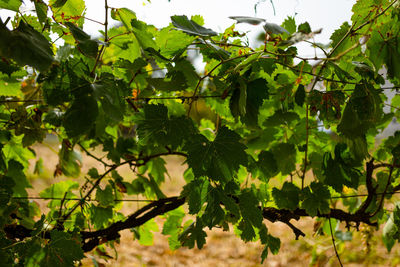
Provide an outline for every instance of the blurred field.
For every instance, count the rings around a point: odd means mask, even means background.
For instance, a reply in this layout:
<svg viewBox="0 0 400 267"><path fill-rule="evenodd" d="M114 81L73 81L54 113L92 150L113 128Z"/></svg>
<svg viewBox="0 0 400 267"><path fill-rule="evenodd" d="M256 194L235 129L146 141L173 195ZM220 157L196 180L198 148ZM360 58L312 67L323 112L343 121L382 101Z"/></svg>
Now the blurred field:
<svg viewBox="0 0 400 267"><path fill-rule="evenodd" d="M156 218L160 232L154 233L154 246L143 246L133 239L133 234L128 230L123 231L120 244L116 244L115 249L107 249L108 260L102 259L94 251L86 254L87 258L81 262L83 266L99 266L168 266L172 267L189 266L238 266L242 267L259 266L269 266L273 267L286 266L340 266L333 250L331 236L316 236L314 232L314 220L309 218L290 222L299 227L307 236L296 241L290 228L281 223L271 223L265 220L270 233L275 236L281 238L281 248L278 255L270 254L262 265L260 255L264 247L258 242L245 243L233 233L232 226L229 232L224 232L218 228L207 232L207 243L202 250L182 248L172 252L169 248L167 238L161 234L163 219ZM362 231L353 233L352 241L341 242L337 240L337 249L344 266L400 266L400 251L399 244L395 245L390 255L383 245L380 234L376 234L366 242L366 234L362 232L370 228L361 226ZM44 162L44 172L39 176L33 174L33 167L29 176L33 187L30 191L30 196L36 196L43 189L53 183L67 178L63 177L52 178L57 161L58 144L34 146L37 153L37 159L42 158ZM182 176L185 167L180 157L169 157L165 158L170 176L162 188L167 196L178 195L184 182ZM82 151L84 172L93 166L101 167L96 161L89 157ZM136 203L125 203L121 211L127 215L134 212L140 206ZM132 175L127 168L118 172L128 178ZM36 201L43 209L47 202L43 201ZM345 231L344 224L340 224L339 229ZM34 166L35 160L32 160L31 165Z"/></svg>

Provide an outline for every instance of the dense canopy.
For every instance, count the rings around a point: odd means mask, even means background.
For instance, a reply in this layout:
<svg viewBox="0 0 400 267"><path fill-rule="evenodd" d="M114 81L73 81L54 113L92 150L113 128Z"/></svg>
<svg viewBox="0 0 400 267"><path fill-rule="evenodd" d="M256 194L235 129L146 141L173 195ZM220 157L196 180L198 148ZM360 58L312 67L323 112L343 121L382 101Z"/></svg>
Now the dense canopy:
<svg viewBox="0 0 400 267"><path fill-rule="evenodd" d="M84 0L34 0L34 12L19 13L22 0L0 0L0 8L14 11L15 15L0 23L0 266L72 266L97 247L112 246L119 239L121 230L130 229L142 244L151 244L155 218L161 216L163 220L162 234L167 235L172 250L182 246L202 248L206 241L206 228L232 229L244 241L260 241L265 247L260 260L266 259L269 252L278 253L280 246L279 234L268 230L264 221L285 223L297 240L306 234L291 222L306 217L318 218L324 230L334 241L332 223L343 222L351 232L357 230L360 224L375 226L384 225L383 241L388 251L400 240L400 207L396 201L396 193L400 193L400 131L389 131L400 117L400 0L360 0L353 6L351 22L345 22L332 35L329 44L315 43L313 37L321 32L290 17L278 25L257 18L233 17L232 26L221 32L205 27L201 16L174 15L167 27L157 28L142 21L128 8L113 8L103 1L106 20L98 23L102 25L101 37L95 39L82 29L86 20ZM32 170L40 176L45 158L35 161L37 145L51 137L56 137L60 145L54 177L62 177L41 192L32 191L29 176ZM183 157L187 170L182 174L186 183L178 196L167 195L162 188L168 174L165 166L169 155ZM249 47L245 33L235 30L236 23L263 24L264 32L258 47ZM318 52L315 57L306 58L297 53L296 43L306 42ZM124 200L141 199L141 207L127 215L120 212ZM82 169L82 153L100 164L88 170ZM204 68L193 64L195 57L201 57ZM129 166L130 175L122 175L121 166ZM109 27L110 20L119 21L118 27ZM31 198L46 200L47 208Z"/></svg>

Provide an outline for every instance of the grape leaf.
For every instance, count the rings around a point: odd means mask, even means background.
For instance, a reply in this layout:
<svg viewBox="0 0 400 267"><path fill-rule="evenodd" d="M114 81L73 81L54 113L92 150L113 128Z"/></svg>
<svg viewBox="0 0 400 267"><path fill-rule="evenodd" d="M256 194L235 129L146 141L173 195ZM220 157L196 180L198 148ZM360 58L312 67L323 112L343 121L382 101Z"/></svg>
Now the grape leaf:
<svg viewBox="0 0 400 267"><path fill-rule="evenodd" d="M297 208L298 208L299 202L300 189L298 187L291 183L287 182L285 182L280 190L276 188L273 188L272 195L278 208L282 209L286 209L293 210Z"/></svg>
<svg viewBox="0 0 400 267"><path fill-rule="evenodd" d="M84 21L82 17L84 13L85 9L85 1L83 0L50 0L49 5L53 13L53 18L58 22L76 22L81 26L83 25L83 21Z"/></svg>
<svg viewBox="0 0 400 267"><path fill-rule="evenodd" d="M205 231L203 230L203 226L202 222L200 218L197 218L195 223L193 223L188 227L184 230L184 231L179 237L179 241L185 246L190 247L188 248L193 248L196 242L198 248L201 249L204 245L206 241L205 238L207 235Z"/></svg>
<svg viewBox="0 0 400 267"><path fill-rule="evenodd" d="M19 11L19 7L21 6L22 2L22 0L3 0L1 1L0 2L0 9L6 9L11 10L17 12Z"/></svg>
<svg viewBox="0 0 400 267"><path fill-rule="evenodd" d="M269 151L262 151L258 156L258 158L257 165L263 176L267 179L271 178L278 174L278 166L275 158L273 153Z"/></svg>
<svg viewBox="0 0 400 267"><path fill-rule="evenodd" d="M188 141L191 135L194 134L194 128L192 122L183 116L178 117L174 116L168 117L168 110L166 106L158 104L160 105L146 105L144 108L144 118L138 122L137 132L141 142L145 143L152 142L163 146L167 145L175 148L183 144Z"/></svg>
<svg viewBox="0 0 400 267"><path fill-rule="evenodd" d="M240 236L243 241L247 242L255 240L256 234L252 224L247 220L243 220L238 224L237 228L241 231Z"/></svg>
<svg viewBox="0 0 400 267"><path fill-rule="evenodd" d="M269 89L267 81L261 78L258 79L254 80L244 86L238 86L233 92L230 101L230 106L231 112L235 117L240 116L242 122L249 126L254 127L258 127L258 121L259 109L262 105L264 100L269 98ZM241 77L237 80L240 81Z"/></svg>
<svg viewBox="0 0 400 267"><path fill-rule="evenodd" d="M234 132L223 126L219 131L214 141L210 141L202 135L198 134L193 137L188 144L185 145L185 150L188 151L188 157L187 162L192 169L196 177L207 176L214 180L227 182L232 179L239 168L240 165L247 166L247 155L245 152L246 146L240 143L240 136Z"/></svg>
<svg viewBox="0 0 400 267"><path fill-rule="evenodd" d="M307 22L300 24L298 27L298 32L304 33L307 34L311 33L311 28L308 22Z"/></svg>
<svg viewBox="0 0 400 267"><path fill-rule="evenodd" d="M158 45L161 54L166 57L172 57L181 54L186 48L188 46L195 40L195 37L186 34L181 31L174 30L170 27L167 27L160 30L159 34L155 40Z"/></svg>
<svg viewBox="0 0 400 267"><path fill-rule="evenodd" d="M319 211L322 214L329 212L329 205L330 193L328 188L321 183L312 182L309 186L303 189L302 193L302 197L303 203L302 201L301 207L305 209L307 213L311 216L316 216Z"/></svg>
<svg viewBox="0 0 400 267"><path fill-rule="evenodd" d="M101 188L97 188L96 193L96 199L99 203L100 206L105 207L112 206L110 205L114 204L114 197L113 190L111 186L112 185L107 185L103 191Z"/></svg>
<svg viewBox="0 0 400 267"><path fill-rule="evenodd" d="M335 153L335 159L331 154L331 153L326 152L323 159L323 164L322 168L324 176L325 176L324 183L333 187L337 192L341 192L343 188L343 184L350 187L357 188L360 175L359 171L348 165L343 161L338 153Z"/></svg>
<svg viewBox="0 0 400 267"><path fill-rule="evenodd" d="M112 219L113 215L113 211L112 207L102 207L96 206L92 203L88 209L90 213L90 219L96 228L101 228L107 226L108 222Z"/></svg>
<svg viewBox="0 0 400 267"><path fill-rule="evenodd" d="M114 79L114 77L107 74L103 74L100 81L91 85L92 86L94 95L100 103L105 115L111 119L115 122L118 122L122 120L125 109L125 103L124 98L130 95L130 90L122 81Z"/></svg>
<svg viewBox="0 0 400 267"><path fill-rule="evenodd" d="M305 92L304 85L300 84L297 89L295 95L295 102L298 106L302 107L305 101L305 96L306 96Z"/></svg>
<svg viewBox="0 0 400 267"><path fill-rule="evenodd" d="M50 43L45 37L23 21L23 19L15 30L11 31L0 21L0 56L13 59L20 65L29 65L34 67L41 71L46 71L53 62L53 54Z"/></svg>
<svg viewBox="0 0 400 267"><path fill-rule="evenodd" d="M80 245L80 239L77 237L72 237L72 235L68 233L54 230L50 232L51 239L50 243L45 247L45 251L46 255L42 261L41 260L40 266L63 266L61 267L73 266L75 262L83 258L84 256L83 251Z"/></svg>
<svg viewBox="0 0 400 267"><path fill-rule="evenodd" d="M178 29L182 31L191 35L195 35L204 37L213 36L217 35L217 33L210 29L205 28L201 26L192 20L189 20L186 15L178 16L177 15L171 17L172 24Z"/></svg>
<svg viewBox="0 0 400 267"><path fill-rule="evenodd" d="M207 198L207 194L209 191L209 182L206 180L200 179L196 179L185 185L181 194L181 195L186 197L188 202L189 208L189 214L194 214L198 213L205 202Z"/></svg>
<svg viewBox="0 0 400 267"><path fill-rule="evenodd" d="M65 25L68 27L76 41L78 50L85 55L95 58L97 56L98 48L98 43L94 40L92 40L90 36L81 29L74 24L70 22L66 22Z"/></svg>
<svg viewBox="0 0 400 267"><path fill-rule="evenodd" d="M207 194L207 204L203 214L202 214L201 218L204 225L204 226L208 226L210 229L216 225L220 225L223 221L225 216L225 213L221 206L221 201L219 192L218 188L212 187L211 188Z"/></svg>
<svg viewBox="0 0 400 267"><path fill-rule="evenodd" d="M284 124L289 125L292 121L296 121L300 119L300 118L297 113L293 112L288 112L281 110L277 110L274 114L266 119L263 126L272 127L278 126Z"/></svg>
<svg viewBox="0 0 400 267"><path fill-rule="evenodd" d="M65 112L63 124L69 137L77 137L88 132L93 127L95 122L98 115L98 106L96 100L92 97L88 95L84 95L74 100L68 110Z"/></svg>
<svg viewBox="0 0 400 267"><path fill-rule="evenodd" d="M279 171L284 175L290 174L296 167L296 149L294 145L293 144L285 143L280 143L272 147L271 151L273 154L277 164L278 168Z"/></svg>
<svg viewBox="0 0 400 267"><path fill-rule="evenodd" d="M290 34L294 34L292 33L296 32L296 25L294 17L288 16L284 21L282 25L282 27L286 29Z"/></svg>
<svg viewBox="0 0 400 267"><path fill-rule="evenodd" d="M244 221L250 222L254 227L260 228L262 224L263 217L261 211L262 210L258 207L259 203L257 199L251 191L243 191L239 196L239 207Z"/></svg>

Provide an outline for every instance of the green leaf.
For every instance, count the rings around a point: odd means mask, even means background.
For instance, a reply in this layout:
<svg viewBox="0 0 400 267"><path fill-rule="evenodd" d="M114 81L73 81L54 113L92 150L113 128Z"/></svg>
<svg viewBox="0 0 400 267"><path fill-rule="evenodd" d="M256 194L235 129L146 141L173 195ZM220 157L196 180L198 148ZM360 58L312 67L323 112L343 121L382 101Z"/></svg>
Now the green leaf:
<svg viewBox="0 0 400 267"><path fill-rule="evenodd" d="M68 233L54 230L50 232L51 241L45 248L46 257L41 261L40 266L63 266L61 267L73 266L75 262L81 260L84 256L79 237L74 237Z"/></svg>
<svg viewBox="0 0 400 267"><path fill-rule="evenodd" d="M231 197L221 190L218 190L217 192L220 199L222 203L225 207L231 214L237 218L241 217L240 216L240 209L238 205L233 199L232 197Z"/></svg>
<svg viewBox="0 0 400 267"><path fill-rule="evenodd" d="M66 2L69 0L55 0L53 4L52 3L52 7L59 8L66 4Z"/></svg>
<svg viewBox="0 0 400 267"><path fill-rule="evenodd" d="M53 15L54 19L58 22L77 22L81 27L83 24L83 18L80 16L84 16L85 4L84 0L50 0L49 5L52 11L53 11Z"/></svg>
<svg viewBox="0 0 400 267"><path fill-rule="evenodd" d="M267 81L261 78L248 82L250 83L246 84L242 81L237 89L233 91L230 101L230 106L231 112L235 117L240 115L242 122L249 126L253 127L257 127L258 125L259 108L261 107L265 99L268 99L269 95L269 89ZM237 81L241 81L240 77Z"/></svg>
<svg viewBox="0 0 400 267"><path fill-rule="evenodd" d="M207 194L209 193L209 182L206 180L200 179L196 179L185 185L181 194L187 198L189 200L187 200L189 207L189 214L195 214L199 212L205 202L207 198Z"/></svg>
<svg viewBox="0 0 400 267"><path fill-rule="evenodd" d="M90 215L90 219L96 228L99 229L107 226L109 221L112 219L113 215L113 211L112 207L105 207L107 208L96 206L92 204L91 204L89 209Z"/></svg>
<svg viewBox="0 0 400 267"><path fill-rule="evenodd" d="M156 90L161 91L171 92L174 91L182 91L186 89L187 89L188 85L186 84L186 80L184 76L179 72L176 73L172 74L171 73L171 77L167 77L170 79L160 78L147 78L147 82L155 88Z"/></svg>
<svg viewBox="0 0 400 267"><path fill-rule="evenodd" d="M90 169L89 168L88 174L92 179L96 179L99 178L100 175L99 174L97 169L93 167Z"/></svg>
<svg viewBox="0 0 400 267"><path fill-rule="evenodd" d="M92 40L90 36L84 32L81 28L78 27L74 24L70 22L66 22L65 25L68 27L71 32L77 43L77 47L80 52L87 56L95 58L97 56L98 48L98 43L94 40Z"/></svg>
<svg viewBox="0 0 400 267"><path fill-rule="evenodd" d="M74 100L72 104L66 112L64 116L63 126L64 126L69 137L77 137L86 133L93 128L95 122L98 114L98 107L97 103L93 97L86 95L87 96L82 96Z"/></svg>
<svg viewBox="0 0 400 267"><path fill-rule="evenodd" d="M207 235L205 231L203 230L203 226L202 222L200 218L197 218L195 223L193 223L188 227L184 230L184 231L179 237L179 241L185 246L190 247L188 248L193 248L196 242L198 248L201 249L204 245L206 241L205 238Z"/></svg>
<svg viewBox="0 0 400 267"><path fill-rule="evenodd" d="M23 165L17 161L16 161L12 159L8 161L8 165L7 176L11 178L12 178L15 183L15 184L12 189L15 196L27 196L26 188L32 188L32 187L28 181L23 171L24 169Z"/></svg>
<svg viewBox="0 0 400 267"><path fill-rule="evenodd" d="M80 169L82 164L82 159L81 154L77 151L69 148L63 143L61 148L59 152L59 162L57 167L62 173L68 177L78 177L80 173Z"/></svg>
<svg viewBox="0 0 400 267"><path fill-rule="evenodd" d="M161 29L158 35L155 40L159 48L162 55L168 58L173 57L182 53L195 39L195 37L188 35L181 31L173 30L170 26L165 28Z"/></svg>
<svg viewBox="0 0 400 267"><path fill-rule="evenodd" d="M159 230L157 223L153 220L155 219L151 219L144 224L139 227L137 232L139 237L139 243L144 246L152 246L154 242L153 243L153 238L154 234L151 232L158 232Z"/></svg>
<svg viewBox="0 0 400 267"><path fill-rule="evenodd" d="M122 121L125 110L126 105L124 99L125 97L129 96L129 89L122 81L116 80L110 75L104 74L99 82L91 85L92 86L94 95L100 103L105 115L115 122Z"/></svg>
<svg viewBox="0 0 400 267"><path fill-rule="evenodd" d="M300 84L297 89L295 95L295 102L298 106L302 107L305 101L305 97L306 97L304 85Z"/></svg>
<svg viewBox="0 0 400 267"><path fill-rule="evenodd" d="M217 33L210 29L205 28L201 26L192 20L189 20L186 15L178 16L177 15L171 17L172 24L178 29L182 31L191 35L206 37L213 36L217 35Z"/></svg>
<svg viewBox="0 0 400 267"><path fill-rule="evenodd" d="M296 32L296 25L294 17L288 16L284 21L282 25L282 27L286 29L290 34L294 34L292 33Z"/></svg>
<svg viewBox="0 0 400 267"><path fill-rule="evenodd" d="M214 180L227 182L232 179L239 168L240 165L247 166L247 155L245 152L246 146L240 143L240 136L234 132L223 126L219 131L214 141L210 142L204 136L199 134L195 135L189 143L185 145L185 149L188 153L188 157L187 162L192 169L196 177L207 176Z"/></svg>
<svg viewBox="0 0 400 267"><path fill-rule="evenodd" d="M34 2L36 13L39 21L42 25L46 22L47 18L47 11L48 7L46 3L45 2L41 0L38 0Z"/></svg>
<svg viewBox="0 0 400 267"><path fill-rule="evenodd" d="M341 192L343 188L343 184L350 187L357 188L360 175L359 171L350 165L343 161L339 152L338 145L335 152L335 158L330 154L332 153L327 153L324 155L322 168L325 178L323 182L328 185L332 186L337 192Z"/></svg>
<svg viewBox="0 0 400 267"><path fill-rule="evenodd" d="M303 203L302 201L301 207L305 209L308 214L313 217L317 215L318 211L321 214L325 214L329 212L329 207L330 193L328 188L322 183L312 182L309 186L303 189L302 193L302 197Z"/></svg>
<svg viewBox="0 0 400 267"><path fill-rule="evenodd" d="M324 121L328 125L331 123L336 123L342 117L341 110L341 106L345 101L345 96L343 92L338 90L334 91L323 92L316 90L314 90L308 94L307 101L310 106L310 114L314 116L317 115L319 119Z"/></svg>
<svg viewBox="0 0 400 267"><path fill-rule="evenodd" d="M19 11L19 7L21 6L22 2L22 0L1 0L0 3L0 9L6 9L11 10L17 12Z"/></svg>
<svg viewBox="0 0 400 267"><path fill-rule="evenodd" d="M304 33L307 34L311 33L311 28L308 22L307 22L300 24L298 27L298 32Z"/></svg>
<svg viewBox="0 0 400 267"><path fill-rule="evenodd" d="M299 200L300 190L298 187L291 183L287 182L285 182L280 190L276 188L273 188L272 193L272 195L278 208L282 209L286 209L293 210L299 207Z"/></svg>
<svg viewBox="0 0 400 267"><path fill-rule="evenodd" d="M40 71L46 71L53 62L53 54L50 43L45 37L23 21L21 20L18 27L15 30L11 31L0 21L0 56L12 59L22 66L29 65L36 68Z"/></svg>
<svg viewBox="0 0 400 267"><path fill-rule="evenodd" d="M211 187L207 195L207 204L203 214L202 214L201 218L204 226L208 226L210 229L215 226L220 224L223 223L225 217L225 213L221 206L221 201L219 192L219 188Z"/></svg>
<svg viewBox="0 0 400 267"><path fill-rule="evenodd" d="M261 211L259 207L259 202L252 192L250 191L244 191L246 192L242 192L239 196L239 205L240 211L244 220L249 222L254 226L258 228L260 228L262 224L263 217Z"/></svg>
<svg viewBox="0 0 400 267"><path fill-rule="evenodd" d="M400 220L400 211L398 203L393 213L391 214L390 215L383 229L383 240L384 244L389 252L390 252L396 242L397 241L395 240L400 241L400 230L399 226Z"/></svg>
<svg viewBox="0 0 400 267"><path fill-rule="evenodd" d="M259 235L260 237L261 243L265 245L261 255L262 260L262 264L268 255L268 250L269 250L275 255L279 252L280 246L280 239L278 238L273 237L272 235L268 234L268 230L265 225L262 225L262 226L259 231Z"/></svg>
<svg viewBox="0 0 400 267"><path fill-rule="evenodd" d="M112 28L108 30L109 36L114 36L108 47L104 50L103 61L106 63L113 63L119 59L123 59L132 62L141 57L141 47L138 42L138 40L131 35L126 34L127 30L123 27L116 28Z"/></svg>
<svg viewBox="0 0 400 267"><path fill-rule="evenodd" d="M252 224L247 220L243 220L238 224L237 228L241 231L240 236L242 240L246 242L253 241L255 240L256 234Z"/></svg>
<svg viewBox="0 0 400 267"><path fill-rule="evenodd" d="M333 34L332 34L330 38L332 41L331 46L334 47L335 47L347 32L349 31L350 27L349 23L346 21L341 25L340 29L335 30Z"/></svg>
<svg viewBox="0 0 400 267"><path fill-rule="evenodd" d="M400 43L397 37L387 39L383 39L382 35L376 30L367 44L370 52L369 54L369 58L375 65L376 69L380 69L382 67L382 63L385 63L387 70L388 78L391 79L398 78L396 79L400 80L400 63L395 59L400 57Z"/></svg>
<svg viewBox="0 0 400 267"><path fill-rule="evenodd" d="M149 48L153 48L154 50L157 46L154 40L153 39L154 37L149 30L150 27L145 23L136 19L132 19L130 23L132 27L131 28L133 33L137 39L139 43L144 49Z"/></svg>
<svg viewBox="0 0 400 267"><path fill-rule="evenodd" d="M179 233L182 222L185 215L185 213L182 209L178 208L167 213L166 215L166 219L163 226L162 234L165 235L174 235L178 233Z"/></svg>
<svg viewBox="0 0 400 267"><path fill-rule="evenodd" d="M66 193L67 193L67 197L71 197L75 196L70 192L74 189L75 189L79 188L79 184L80 183L68 180L67 181L63 181L53 184L48 188L39 193L40 197L47 198L63 198Z"/></svg>
<svg viewBox="0 0 400 267"><path fill-rule="evenodd" d="M382 101L377 90L370 85L356 85L355 89L348 102L343 113L343 117L337 127L338 132L342 133L347 138L351 140L365 139L365 135L369 129L374 127L381 119L383 114L382 109ZM366 156L355 152L358 156L362 158ZM365 147L363 150L366 150L366 142Z"/></svg>
<svg viewBox="0 0 400 267"><path fill-rule="evenodd" d="M271 178L278 174L278 165L273 153L269 151L262 151L258 156L258 160L257 165L263 176L267 179Z"/></svg>
<svg viewBox="0 0 400 267"><path fill-rule="evenodd" d="M135 12L127 8L117 8L119 9L113 9L111 15L113 19L121 21L125 27L129 30L132 30L132 26L131 21L137 18Z"/></svg>
<svg viewBox="0 0 400 267"><path fill-rule="evenodd" d="M158 105L148 105L144 106L144 119L138 121L137 131L139 138L139 142L147 143L152 142L161 146L167 145L176 148L188 141L195 131L192 122L187 117L181 116L180 117L172 116L168 117L168 110L166 106L160 104Z"/></svg>
<svg viewBox="0 0 400 267"><path fill-rule="evenodd" d="M112 206L114 203L114 197L113 190L111 186L112 185L107 185L103 191L101 188L97 188L96 193L96 199L99 203L100 206L105 207Z"/></svg>
<svg viewBox="0 0 400 267"><path fill-rule="evenodd" d="M288 112L281 110L277 110L272 116L268 117L264 123L265 126L269 127L273 127L281 125L288 125L293 121L297 122L300 118L298 114L294 112Z"/></svg>
<svg viewBox="0 0 400 267"><path fill-rule="evenodd" d="M293 144L285 143L280 143L272 147L271 152L272 152L277 163L278 169L281 173L283 175L287 175L291 173L292 171L296 169L296 154L297 154L295 146Z"/></svg>

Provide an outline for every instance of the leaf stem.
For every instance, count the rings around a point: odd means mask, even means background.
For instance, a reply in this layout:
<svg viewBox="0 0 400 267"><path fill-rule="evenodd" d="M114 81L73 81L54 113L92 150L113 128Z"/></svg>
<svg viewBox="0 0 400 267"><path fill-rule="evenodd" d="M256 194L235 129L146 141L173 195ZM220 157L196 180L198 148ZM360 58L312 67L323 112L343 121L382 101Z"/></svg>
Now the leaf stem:
<svg viewBox="0 0 400 267"><path fill-rule="evenodd" d="M329 219L329 224L331 235L331 237L335 254L341 267L343 267L340 257L337 250L335 240L333 234L332 226L331 222L331 218L329 216L328 221Z"/></svg>

